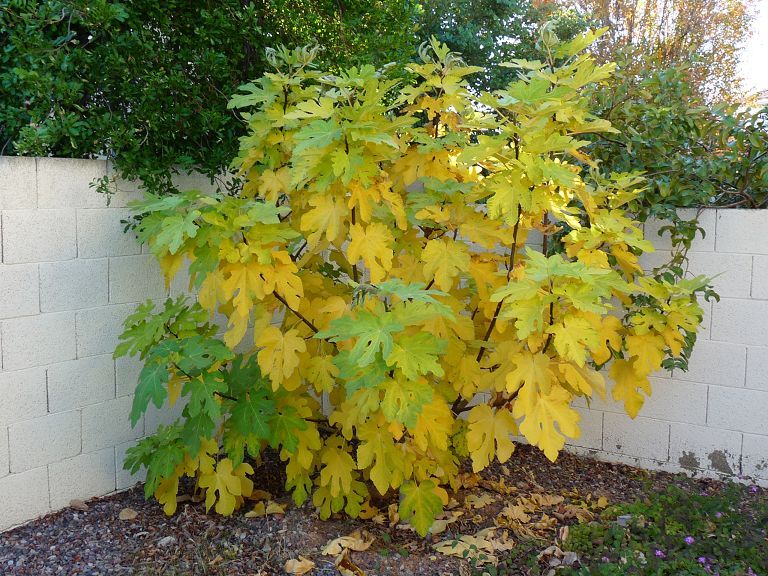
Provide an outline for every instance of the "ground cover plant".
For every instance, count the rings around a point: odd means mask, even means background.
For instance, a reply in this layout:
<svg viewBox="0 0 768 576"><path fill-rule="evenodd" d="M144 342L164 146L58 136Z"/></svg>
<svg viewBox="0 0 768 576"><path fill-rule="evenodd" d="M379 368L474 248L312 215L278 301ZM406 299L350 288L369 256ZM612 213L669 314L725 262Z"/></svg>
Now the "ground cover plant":
<svg viewBox="0 0 768 576"><path fill-rule="evenodd" d="M644 180L633 173L603 174L585 152L584 134L612 131L610 124L590 114L585 89L610 77L613 65L597 65L585 49L597 35L590 33L561 44L548 26L540 39L542 60L510 62L520 73L505 89L492 93L467 91L466 77L477 71L436 41L422 46L420 63L409 66L417 81L407 86L368 65L334 74L313 69L314 48L273 50L267 56L274 69L231 99L249 125L235 165L246 184L237 195L204 195L196 190L165 197L150 196L136 207L138 234L159 260L169 279L187 262L197 301L170 299L158 310L149 302L129 318L117 354L138 354L144 362L130 418L136 423L149 406L185 401L182 419L129 449L127 468L148 470L145 491L173 514L182 477L192 477L208 508L228 516L253 493L254 466L267 447L278 452L296 505L311 499L323 519L339 513L370 518L377 499L399 493L398 516L424 536L449 503L447 488L459 488L461 460L469 459L475 472L511 458L517 433L554 461L567 438L579 436L579 414L570 406L573 398L605 395L604 368L615 382L611 395L634 417L651 391L648 375L663 367L685 367L702 314L695 295L708 292L706 280L646 276L637 256L651 247L625 207L640 193ZM216 313L227 320L223 336L211 320Z"/></svg>

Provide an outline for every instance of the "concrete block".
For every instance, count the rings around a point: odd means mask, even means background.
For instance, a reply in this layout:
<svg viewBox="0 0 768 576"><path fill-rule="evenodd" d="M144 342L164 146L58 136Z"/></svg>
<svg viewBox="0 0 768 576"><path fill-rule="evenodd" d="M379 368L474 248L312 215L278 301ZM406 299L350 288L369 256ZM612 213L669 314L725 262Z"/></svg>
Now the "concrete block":
<svg viewBox="0 0 768 576"><path fill-rule="evenodd" d="M747 357L747 346L725 342L715 342L707 340L697 340L689 362L689 368L687 372L679 369L675 370L675 379L689 381L726 386L740 387L744 386Z"/></svg>
<svg viewBox="0 0 768 576"><path fill-rule="evenodd" d="M96 496L100 496L115 491L116 486L115 463L115 455L112 447L97 452L82 454L75 457L49 464L51 506L54 510L67 507L72 499L86 499Z"/></svg>
<svg viewBox="0 0 768 576"><path fill-rule="evenodd" d="M145 480L146 476L146 469L141 469L136 474L132 474L124 468L124 463L127 450L136 445L136 441L121 444L114 447L115 453L116 478L117 490L123 490L132 487L136 484Z"/></svg>
<svg viewBox="0 0 768 576"><path fill-rule="evenodd" d="M115 397L115 370L113 358L108 355L83 358L59 364L50 365L47 370L49 409L51 413L70 410L93 404L104 402Z"/></svg>
<svg viewBox="0 0 768 576"><path fill-rule="evenodd" d="M568 445L594 449L602 449L603 423L603 412L579 408L575 408L581 417L579 424L581 431L581 436L578 438L565 440Z"/></svg>
<svg viewBox="0 0 768 576"><path fill-rule="evenodd" d="M704 469L727 475L739 475L741 448L741 433L732 431L680 423L672 423L670 437L670 462L678 464L682 468L688 470Z"/></svg>
<svg viewBox="0 0 768 576"><path fill-rule="evenodd" d="M0 156L0 210L36 208L37 204L36 159L32 157L24 157Z"/></svg>
<svg viewBox="0 0 768 576"><path fill-rule="evenodd" d="M0 492L4 495L3 504L0 508L0 531L7 529L31 519L41 516L50 511L50 506L48 482L48 469L43 466L23 473L10 475L0 479Z"/></svg>
<svg viewBox="0 0 768 576"><path fill-rule="evenodd" d="M133 396L114 399L100 404L84 407L82 411L82 438L83 452L91 452L133 440L143 435L143 422L139 421L133 429L129 419L133 398Z"/></svg>
<svg viewBox="0 0 768 576"><path fill-rule="evenodd" d="M768 210L737 210L719 209L717 213L717 234L716 251L721 252L748 254L768 254L768 243L764 235L768 229Z"/></svg>
<svg viewBox="0 0 768 576"><path fill-rule="evenodd" d="M25 370L8 372L0 372L0 424L0 428L19 421L44 416L47 412L46 372L44 368L40 367Z"/></svg>
<svg viewBox="0 0 768 576"><path fill-rule="evenodd" d="M161 424L167 426L172 424L181 417L184 408L187 402L185 398L181 398L171 407L167 403L160 409L156 408L154 404L150 403L145 415L145 434L148 435L154 434Z"/></svg>
<svg viewBox="0 0 768 576"><path fill-rule="evenodd" d="M77 254L76 237L76 224L75 211L63 209L59 210L14 210L4 211L2 215L2 228L3 262L9 264L66 260L75 258Z"/></svg>
<svg viewBox="0 0 768 576"><path fill-rule="evenodd" d="M127 396L133 394L137 385L139 376L143 366L143 362L136 356L134 357L121 357L115 360L116 374L116 393L117 397Z"/></svg>
<svg viewBox="0 0 768 576"><path fill-rule="evenodd" d="M117 208L102 208L100 209L83 209L77 210L77 246L79 258L97 258L138 254L142 251L132 231L124 232L125 224L121 222L130 218L131 213L129 209Z"/></svg>
<svg viewBox="0 0 768 576"><path fill-rule="evenodd" d="M10 471L10 460L8 438L8 431L7 427L3 426L0 429L0 479L8 475Z"/></svg>
<svg viewBox="0 0 768 576"><path fill-rule="evenodd" d="M110 179L110 188L113 192L109 198L109 207L125 207L131 202L137 201L143 199L143 193L141 188L142 184L140 180L128 180L121 177L111 161L107 161L107 174Z"/></svg>
<svg viewBox="0 0 768 576"><path fill-rule="evenodd" d="M1 325L3 346L2 353L4 370L15 370L69 360L75 358L75 318L72 312L59 312L4 320Z"/></svg>
<svg viewBox="0 0 768 576"><path fill-rule="evenodd" d="M106 354L112 354L119 341L118 337L123 331L123 322L136 308L135 304L121 304L83 310L76 312L77 356L81 357Z"/></svg>
<svg viewBox="0 0 768 576"><path fill-rule="evenodd" d="M750 345L765 346L768 341L768 301L724 298L719 302L713 305L711 339Z"/></svg>
<svg viewBox="0 0 768 576"><path fill-rule="evenodd" d="M166 294L165 284L163 274L154 255L138 255L109 258L109 302L114 303L142 302L148 299L154 299L163 298Z"/></svg>
<svg viewBox="0 0 768 576"><path fill-rule="evenodd" d="M742 448L742 473L745 477L768 479L768 436L747 434L744 434Z"/></svg>
<svg viewBox="0 0 768 576"><path fill-rule="evenodd" d="M39 313L39 298L38 289L39 281L38 266L34 264L20 264L16 265L0 264L0 319L31 315Z"/></svg>
<svg viewBox="0 0 768 576"><path fill-rule="evenodd" d="M706 423L707 399L707 387L702 384L677 380L659 380L651 377L652 395L646 399L640 413L644 417L670 421L679 421L702 425Z"/></svg>
<svg viewBox="0 0 768 576"><path fill-rule="evenodd" d="M753 258L753 265L751 285L751 297L755 299L768 299L768 256L755 255Z"/></svg>
<svg viewBox="0 0 768 576"><path fill-rule="evenodd" d="M40 265L40 308L44 312L72 310L108 304L108 259L76 259L63 262L44 263Z"/></svg>
<svg viewBox="0 0 768 576"><path fill-rule="evenodd" d="M715 250L715 240L716 210L704 210L699 214L698 219L699 225L704 231L704 236L699 232L692 244L691 250L702 252L711 252ZM668 226L669 222L652 218L644 223L644 237L653 243L657 250L671 250L671 245L669 232L664 232L660 237L659 233L663 227ZM696 217L696 210L688 209L682 209L677 212L683 219L690 220Z"/></svg>
<svg viewBox="0 0 768 576"><path fill-rule="evenodd" d="M628 456L651 459L658 461L667 461L669 453L669 435L670 427L669 423L648 418L640 417L633 419L624 414L604 413L604 429L603 447L604 451Z"/></svg>
<svg viewBox="0 0 768 576"><path fill-rule="evenodd" d="M752 281L752 256L748 254L741 254L702 252L691 252L687 253L689 259L687 269L690 276L704 275L710 277L715 290L721 297L744 298L750 298L750 288Z"/></svg>
<svg viewBox="0 0 768 576"><path fill-rule="evenodd" d="M210 194L215 192L218 186L218 185L214 180L213 184L208 177L198 173L193 172L191 173L180 173L173 175L172 180L173 185L180 191L198 190L206 194Z"/></svg>
<svg viewBox="0 0 768 576"><path fill-rule="evenodd" d="M747 353L746 382L746 387L749 388L768 391L768 348L758 347L749 347Z"/></svg>
<svg viewBox="0 0 768 576"><path fill-rule="evenodd" d="M37 159L38 179L38 204L40 208L65 208L98 207L106 206L107 200L103 194L98 193L92 183L106 175L106 160L104 160L43 157Z"/></svg>
<svg viewBox="0 0 768 576"><path fill-rule="evenodd" d="M189 268L190 262L185 259L177 274L171 280L169 293L172 298L184 294L192 294L197 292L194 287L190 287L190 281Z"/></svg>
<svg viewBox="0 0 768 576"><path fill-rule="evenodd" d="M717 386L710 386L708 404L707 423L709 427L740 431L755 434L763 434L768 435L768 392L764 391L736 388L729 388Z"/></svg>
<svg viewBox="0 0 768 576"><path fill-rule="evenodd" d="M79 410L55 414L51 414L31 420L27 420L10 425L9 430L10 462L12 473L20 472L48 464L80 453L81 443L81 420Z"/></svg>

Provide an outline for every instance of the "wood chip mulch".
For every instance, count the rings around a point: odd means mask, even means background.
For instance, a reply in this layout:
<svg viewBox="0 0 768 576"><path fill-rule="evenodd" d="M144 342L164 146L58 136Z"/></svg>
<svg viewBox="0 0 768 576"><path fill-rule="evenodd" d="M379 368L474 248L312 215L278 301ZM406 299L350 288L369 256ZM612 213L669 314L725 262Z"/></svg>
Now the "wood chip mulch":
<svg viewBox="0 0 768 576"><path fill-rule="evenodd" d="M183 502L175 516L166 518L157 502L145 500L140 486L127 491L87 502L87 510L67 508L0 535L0 576L87 575L113 575L177 576L188 575L262 576L283 574L285 561L303 555L317 563L312 576L338 575L333 558L320 555L321 548L329 541L361 527L377 537L371 549L352 553L351 557L365 576L435 576L472 574L465 561L437 553L431 545L438 540L473 533L492 525L496 514L511 496L495 494L496 505L480 510L471 510L441 534L425 539L401 527L344 519L320 520L308 504L299 509L289 505L285 514L248 519L241 511L227 518L205 513L203 503ZM651 490L660 490L672 483L691 482L667 473L649 472L622 465L609 464L565 453L552 465L539 451L521 445L505 466L496 465L481 473L482 482L475 488L463 490L453 496L461 503L470 492L476 494L501 481L517 493L579 494L605 498L612 504L635 501ZM703 491L715 481L697 479L694 483ZM119 515L128 508L136 512L135 517L121 520ZM557 533L541 541L541 550L552 543ZM275 494L277 501L288 502L286 494Z"/></svg>

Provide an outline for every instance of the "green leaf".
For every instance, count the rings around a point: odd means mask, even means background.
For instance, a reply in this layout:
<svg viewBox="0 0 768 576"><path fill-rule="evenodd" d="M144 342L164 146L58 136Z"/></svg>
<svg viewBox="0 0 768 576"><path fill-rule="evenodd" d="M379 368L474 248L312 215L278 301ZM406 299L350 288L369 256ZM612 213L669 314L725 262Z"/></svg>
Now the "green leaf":
<svg viewBox="0 0 768 576"><path fill-rule="evenodd" d="M395 343L391 354L386 358L386 362L389 366L396 365L408 379L413 380L419 376L431 373L437 376L443 376L444 372L439 362L438 356L444 352L447 344L445 340L439 339L431 334L425 332L421 332L414 335L402 337Z"/></svg>
<svg viewBox="0 0 768 576"><path fill-rule="evenodd" d="M290 453L295 453L298 446L299 440L295 433L297 430L302 431L307 429L307 423L298 413L294 407L290 406L285 406L278 409L272 417L270 422L273 432L270 446L276 449L281 446Z"/></svg>
<svg viewBox="0 0 768 576"><path fill-rule="evenodd" d="M416 423L424 405L432 401L434 392L430 385L422 381L388 379L382 386L385 392L381 405L382 412L389 421L398 421L411 428L415 427Z"/></svg>
<svg viewBox="0 0 768 576"><path fill-rule="evenodd" d="M378 352L381 351L383 357L388 357L392 350L393 344L392 334L403 330L404 326L396 321L392 315L385 313L378 315L365 310L359 310L356 317L346 316L333 320L328 329L315 333L315 338L323 338L335 343L356 338L356 342L350 354L350 360L361 367L366 366L374 361Z"/></svg>
<svg viewBox="0 0 768 576"><path fill-rule="evenodd" d="M146 410L150 401L151 400L157 408L161 408L167 397L166 385L170 378L167 365L162 359L156 358L151 358L145 365L140 373L138 385L135 392L130 418L132 426L136 426L142 415Z"/></svg>
<svg viewBox="0 0 768 576"><path fill-rule="evenodd" d="M266 390L254 390L239 398L232 409L230 421L235 429L245 437L252 435L257 439L270 440L272 436L270 425L270 420L275 414L275 404L267 395Z"/></svg>
<svg viewBox="0 0 768 576"><path fill-rule="evenodd" d="M436 492L437 486L432 480L425 480L419 483L407 482L401 486L400 491L399 513L401 518L410 524L420 536L425 537L436 518L443 510L443 503L440 497Z"/></svg>

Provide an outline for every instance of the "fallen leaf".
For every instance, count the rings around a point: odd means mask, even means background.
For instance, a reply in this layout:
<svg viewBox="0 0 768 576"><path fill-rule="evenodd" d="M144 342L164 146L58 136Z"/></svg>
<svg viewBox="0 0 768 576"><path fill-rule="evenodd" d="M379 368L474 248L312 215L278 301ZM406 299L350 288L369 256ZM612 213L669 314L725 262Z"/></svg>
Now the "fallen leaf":
<svg viewBox="0 0 768 576"><path fill-rule="evenodd" d="M345 549L335 560L335 565L337 570L341 576L365 576L363 570L352 561L349 556L349 550Z"/></svg>
<svg viewBox="0 0 768 576"><path fill-rule="evenodd" d="M608 506L608 499L604 496L600 496L597 501L596 506L599 508L604 508Z"/></svg>
<svg viewBox="0 0 768 576"><path fill-rule="evenodd" d="M525 507L518 505L508 505L502 510L501 515L510 520L514 520L519 522L526 523L530 521L530 515L526 513Z"/></svg>
<svg viewBox="0 0 768 576"><path fill-rule="evenodd" d="M260 501L255 504L253 509L245 514L245 517L251 518L254 517L262 517L275 514L285 514L285 506L272 501L265 503L264 501Z"/></svg>
<svg viewBox="0 0 768 576"><path fill-rule="evenodd" d="M379 509L376 507L371 505L369 501L365 501L361 507L358 517L363 520L367 520L372 519L379 514Z"/></svg>
<svg viewBox="0 0 768 576"><path fill-rule="evenodd" d="M258 489L254 489L251 494L248 498L251 500L256 501L269 500L272 498L272 494L266 491Z"/></svg>
<svg viewBox="0 0 768 576"><path fill-rule="evenodd" d="M334 539L327 543L321 552L324 555L331 555L335 556L340 554L346 550L362 551L366 550L371 546L375 539L371 534L363 530L356 530L350 534Z"/></svg>
<svg viewBox="0 0 768 576"><path fill-rule="evenodd" d="M133 520L137 518L138 514L134 509L130 508L125 508L120 511L119 515L119 519L123 521L128 521Z"/></svg>
<svg viewBox="0 0 768 576"><path fill-rule="evenodd" d="M284 566L285 572L296 576L301 576L308 573L314 569L315 563L311 560L300 555L297 559L291 559L287 561Z"/></svg>
<svg viewBox="0 0 768 576"><path fill-rule="evenodd" d="M80 511L84 512L89 510L89 506L83 501L78 499L74 499L70 501L69 506L74 509Z"/></svg>
<svg viewBox="0 0 768 576"><path fill-rule="evenodd" d="M535 493L530 496L530 500L539 506L552 506L560 504L564 501L564 497L559 495L553 495L547 494Z"/></svg>
<svg viewBox="0 0 768 576"><path fill-rule="evenodd" d="M496 501L496 497L487 493L483 493L479 495L469 494L465 499L465 503L475 509L480 509Z"/></svg>

